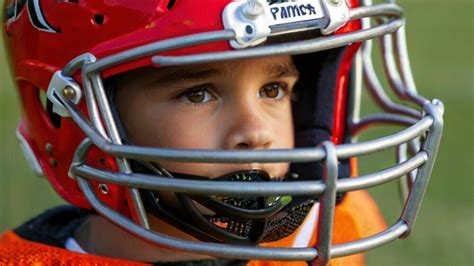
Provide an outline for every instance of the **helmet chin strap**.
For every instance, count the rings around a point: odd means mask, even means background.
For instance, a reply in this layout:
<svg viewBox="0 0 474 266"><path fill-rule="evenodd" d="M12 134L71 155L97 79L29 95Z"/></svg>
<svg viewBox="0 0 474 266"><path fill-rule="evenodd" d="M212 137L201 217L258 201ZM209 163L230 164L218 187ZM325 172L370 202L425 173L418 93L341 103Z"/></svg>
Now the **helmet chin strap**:
<svg viewBox="0 0 474 266"><path fill-rule="evenodd" d="M276 241L293 233L301 224L317 199L306 197L294 197L286 195L263 197L252 197L209 195L194 195L164 191L140 190L146 208L148 212L175 227L203 241L209 241L221 243L234 243L248 245L254 245L260 243ZM261 170L251 169L229 173L213 179L217 182L222 181L255 182L277 182L292 178L286 177L271 179L268 173ZM208 177L178 173L169 173L164 169L150 163L132 162L134 171L164 175L173 178L179 178L197 180L208 180Z"/></svg>

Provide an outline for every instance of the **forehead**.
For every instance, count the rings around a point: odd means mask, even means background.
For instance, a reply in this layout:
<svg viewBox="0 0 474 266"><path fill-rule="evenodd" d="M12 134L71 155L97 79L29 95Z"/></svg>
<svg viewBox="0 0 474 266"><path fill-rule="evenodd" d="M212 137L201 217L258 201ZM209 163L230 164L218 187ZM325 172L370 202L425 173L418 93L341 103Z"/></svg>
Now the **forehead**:
<svg viewBox="0 0 474 266"><path fill-rule="evenodd" d="M235 60L223 61L194 65L162 67L149 67L136 70L127 73L122 76L126 79L124 80L133 79L134 81L141 80L145 81L149 80L158 81L166 83L183 80L206 79L204 78L219 76L224 77L239 73L243 73L247 69L258 69L262 75L276 76L291 75L297 76L298 72L290 55L284 55L282 56L276 56L256 58Z"/></svg>

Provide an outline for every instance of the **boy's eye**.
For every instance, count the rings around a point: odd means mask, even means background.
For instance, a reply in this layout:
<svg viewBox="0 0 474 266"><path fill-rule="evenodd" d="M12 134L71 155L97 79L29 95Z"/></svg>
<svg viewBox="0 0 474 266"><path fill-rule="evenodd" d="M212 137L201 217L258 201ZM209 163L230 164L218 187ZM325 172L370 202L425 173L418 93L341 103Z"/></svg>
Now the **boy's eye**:
<svg viewBox="0 0 474 266"><path fill-rule="evenodd" d="M259 92L259 96L263 98L278 99L276 100L283 98L286 94L288 90L288 85L284 83L271 83L262 87Z"/></svg>
<svg viewBox="0 0 474 266"><path fill-rule="evenodd" d="M181 97L183 97L185 101L192 103L205 103L214 100L215 98L208 90L206 87L197 87L199 88L194 88L189 91L185 92L185 94Z"/></svg>

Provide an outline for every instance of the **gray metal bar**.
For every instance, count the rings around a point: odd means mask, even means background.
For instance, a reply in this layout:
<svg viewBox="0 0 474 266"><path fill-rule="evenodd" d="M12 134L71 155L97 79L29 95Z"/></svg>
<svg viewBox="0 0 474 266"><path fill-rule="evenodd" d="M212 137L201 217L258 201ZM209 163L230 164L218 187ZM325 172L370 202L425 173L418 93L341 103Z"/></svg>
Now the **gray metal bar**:
<svg viewBox="0 0 474 266"><path fill-rule="evenodd" d="M235 39L235 32L228 30L227 31L209 32L191 35L162 41L146 45L100 59L96 63L86 66L82 71L88 74L93 74L103 69L117 65L127 61L133 60L142 57L151 55L162 51L213 42L218 41L231 40ZM381 16L398 17L402 16L403 12L397 5L391 4L382 4L378 5L354 8L350 10L351 19L358 19L367 16ZM383 27L379 26L362 34L346 34L346 38L340 34L341 40L339 45L332 45L332 47L342 46L344 42L345 44L372 38L394 31L402 24L396 20L394 20ZM349 36L359 36L354 39L350 39ZM360 35L367 34L366 38Z"/></svg>
<svg viewBox="0 0 474 266"><path fill-rule="evenodd" d="M75 170L78 166L79 167L83 166L84 162L85 162L86 154L93 144L91 140L89 138L85 138L78 146L73 156L72 160L71 165L68 171L68 176L73 179L77 178L76 177L76 173Z"/></svg>
<svg viewBox="0 0 474 266"><path fill-rule="evenodd" d="M413 139L427 131L429 127L433 124L433 118L429 116L422 118L419 122L412 126L397 133L377 139L359 143L346 144L342 144L337 146L337 154L339 159L344 158L348 158L367 154L390 148L397 146L403 143Z"/></svg>
<svg viewBox="0 0 474 266"><path fill-rule="evenodd" d="M334 144L328 141L322 143L322 147L326 150L327 155L324 163L325 167L323 176L323 180L326 187L324 193L320 199L319 214L317 236L317 242L316 247L318 251L318 256L315 263L317 265L327 265L331 258L331 252L333 229L334 214L336 203L337 182L338 174L338 159L336 153L336 149Z"/></svg>
<svg viewBox="0 0 474 266"><path fill-rule="evenodd" d="M412 180L409 179L409 175L408 174L406 175L401 177L398 184L400 197L402 201L403 205L404 204L408 196L411 189L411 184ZM396 158L398 164L402 163L407 160L407 146L405 143L397 147L396 152Z"/></svg>
<svg viewBox="0 0 474 266"><path fill-rule="evenodd" d="M242 163L257 162L266 163L289 162L309 162L321 160L325 155L323 150L319 148L282 149L264 150L241 151L237 150L201 150L193 149L189 150L171 149L151 148L132 146L112 146L108 143L106 148L113 154L130 158L152 161L156 161L162 159L166 159L179 162L193 162L204 163L208 162L217 163Z"/></svg>
<svg viewBox="0 0 474 266"><path fill-rule="evenodd" d="M162 159L189 162L205 162L226 163L233 162L237 163L258 162L265 162L269 163L276 162L284 162L288 161L295 162L308 162L320 160L325 157L325 151L321 148L305 148L292 150L287 149L271 150L238 151L206 150L188 150L172 149L154 148L125 145L116 145L112 144L101 136L91 125L87 120L83 113L69 100L62 98L74 122L80 127L96 146L105 152L117 156L148 161L154 161ZM291 151L291 155L287 154Z"/></svg>
<svg viewBox="0 0 474 266"><path fill-rule="evenodd" d="M409 155L413 155L417 153L421 150L421 138L424 136L420 136L408 142L408 153ZM418 169L415 169L409 173L407 175L411 182L410 183L410 184L414 182L415 181ZM411 190L411 185L410 188Z"/></svg>
<svg viewBox="0 0 474 266"><path fill-rule="evenodd" d="M176 161L191 162L236 163L261 162L263 163L288 162L309 162L322 160L325 156L325 150L319 147L310 148L263 150L242 151L226 150L190 150L172 149L154 148L125 145L116 145L112 144L100 136L90 125L74 104L66 99L62 98L72 118L93 142L97 146L105 152L119 157L123 157L148 161L153 161L164 159ZM374 140L360 143L337 145L337 155L339 159L343 159L363 155L397 146L414 138L424 133L432 125L433 121L432 116L428 116L422 118L419 122L412 126L397 133Z"/></svg>
<svg viewBox="0 0 474 266"><path fill-rule="evenodd" d="M361 119L356 123L351 126L351 135L358 135L360 132L373 125L378 125L382 124L393 125L409 126L417 123L419 121L412 117L403 116L394 114L380 113L382 114L375 114L366 116Z"/></svg>
<svg viewBox="0 0 474 266"><path fill-rule="evenodd" d="M92 122L95 127L103 137L109 139L102 124L94 94L92 89L92 85L90 80L84 72L81 73L84 93L86 102ZM85 53L76 57L67 64L62 70L63 75L72 77L74 73L83 68L87 65L96 62L96 58L93 54L89 53Z"/></svg>
<svg viewBox="0 0 474 266"><path fill-rule="evenodd" d="M121 145L122 143L121 137L118 131L113 115L112 116L110 105L102 83L102 81L99 75L88 76L91 78L92 86L95 90L94 90L97 102L102 115L103 120L105 123L106 128L111 141L115 145ZM144 206L139 193L138 189L130 187L128 189L130 196L132 202L128 203L132 205L131 211L136 213L132 213L133 217L138 220L141 225L148 229L149 228L149 224ZM115 159L119 168L121 172L127 173L131 173L131 168L126 158L122 157L116 157Z"/></svg>
<svg viewBox="0 0 474 266"><path fill-rule="evenodd" d="M283 260L311 261L318 256L317 250L310 248L272 248L252 247L238 246L222 244L208 243L204 244L177 239L144 229L125 217L115 212L103 204L94 193L89 183L80 177L78 177L78 182L80 187L93 206L99 213L113 222L124 230L146 241L150 242L163 248L168 248L181 250L194 253L210 255L220 257L243 259L260 259ZM399 238L408 230L408 226L404 221L400 220L396 224L384 231L375 235L362 239L342 244L334 245L331 249L331 257L340 257L354 254L366 251L381 246Z"/></svg>
<svg viewBox="0 0 474 266"><path fill-rule="evenodd" d="M419 118L421 116L420 112L409 107L398 104L393 102L388 96L385 92L381 83L378 78L373 66L372 57L372 40L368 40L363 44L362 49L362 54L364 63L363 66L363 72L365 81L369 94L375 102L380 107L387 112L410 116L415 118ZM369 18L362 18L362 28L364 29L371 28L371 23ZM371 1L364 1L366 5L372 5Z"/></svg>
<svg viewBox="0 0 474 266"><path fill-rule="evenodd" d="M131 174L110 172L83 165L83 161L76 159L70 171L74 175L78 175L89 179L121 185L152 190L164 190L194 194L210 194L228 196L234 195L243 196L272 196L292 194L293 195L319 195L323 193L325 189L323 182L318 180L310 181L277 182L265 183L230 182L206 180L194 181L196 180L174 179L168 177L140 174L135 173ZM422 151L411 158L399 164L375 173L366 175L339 180L337 186L337 192L344 192L365 189L388 182L393 180L412 171L423 164L428 160L426 153Z"/></svg>
<svg viewBox="0 0 474 266"><path fill-rule="evenodd" d="M407 155L409 154L414 155L420 151L420 147L419 138L417 138L409 142L398 146L396 151L397 163L401 163L407 160ZM402 202L404 204L408 196L414 182L416 178L417 173L417 169L413 169L415 170L411 171L404 176L399 179L399 191Z"/></svg>
<svg viewBox="0 0 474 266"><path fill-rule="evenodd" d="M253 259L268 260L277 260L312 261L317 255L317 251L313 248L267 248L255 246L241 246L225 244L194 242L171 237L155 232L146 229L136 224L129 219L111 209L100 201L93 191L90 184L84 179L78 176L77 179L79 186L94 208L101 216L105 217L119 227L128 232L148 242L167 249L176 250L219 257L249 260Z"/></svg>
<svg viewBox="0 0 474 266"><path fill-rule="evenodd" d="M384 70L391 89L400 99L406 100L406 90L403 83L398 73L398 69L393 56L394 49L392 45L393 39L392 41L392 36L393 35L389 34L382 37L380 42L382 55L384 59L383 62Z"/></svg>
<svg viewBox="0 0 474 266"><path fill-rule="evenodd" d="M83 71L92 75L100 71L120 64L129 61L164 51L207 43L218 41L232 40L235 39L235 32L228 30L221 31L201 33L165 40L145 45L106 57L99 60L94 64L86 66Z"/></svg>
<svg viewBox="0 0 474 266"><path fill-rule="evenodd" d="M407 237L410 233L413 227L419 212L423 198L427 188L434 164L442 135L443 127L443 112L444 108L442 103L438 100L434 100L433 103L427 103L424 107L425 112L433 118L433 124L431 127L426 140L422 148L428 155L430 159L418 170L417 176L414 184L406 202L401 218L404 221L408 224L409 230L405 233L403 237Z"/></svg>
<svg viewBox="0 0 474 266"><path fill-rule="evenodd" d="M85 74L83 71L82 76L82 78L85 95L86 103L88 108L88 112L93 125L102 137L110 141L110 138L108 137L104 127L103 127L101 118L99 114L99 109L96 102L94 92L93 94L92 84L90 80Z"/></svg>
<svg viewBox="0 0 474 266"><path fill-rule="evenodd" d="M324 183L319 180L309 181L275 182L268 183L228 182L223 181L201 180L171 179L168 177L133 173L133 174L111 172L98 169L85 165L79 159L83 157L79 157L75 161L70 171L72 174L99 181L151 190L164 190L194 194L208 194L228 196L234 195L243 196L259 196L296 195L319 195L323 193L325 189ZM399 164L375 173L366 175L339 180L337 186L337 192L345 192L369 188L381 184L391 181L417 168L428 160L426 153L422 151L410 159Z"/></svg>
<svg viewBox="0 0 474 266"><path fill-rule="evenodd" d="M94 94L92 90L91 80L83 72L81 73L86 103L89 111L89 114L95 127L104 138L108 138L108 137L102 124ZM97 60L93 54L89 53L85 53L76 57L67 64L62 70L63 75L72 77L74 73L82 69L87 65L92 64Z"/></svg>
<svg viewBox="0 0 474 266"><path fill-rule="evenodd" d="M366 87L369 94L377 105L387 112L410 116L414 118L418 118L421 116L420 112L412 108L398 104L393 102L385 92L381 83L378 78L373 66L371 50L371 44L369 40L362 46L363 62L364 60L363 68L364 78Z"/></svg>
<svg viewBox="0 0 474 266"><path fill-rule="evenodd" d="M369 5L365 5L355 8L350 8L350 20L356 20L364 18L375 17L403 17L403 11L398 5L391 3L381 3L383 4Z"/></svg>
<svg viewBox="0 0 474 266"><path fill-rule="evenodd" d="M80 164L75 164L71 169L71 173L77 176L81 176L84 178L121 185L153 190L163 190L193 194L207 194L225 196L267 196L290 195L321 195L325 188L324 184L321 180L307 181L283 182L248 182L226 181L200 180L174 179L167 177L134 173L132 174L118 173L105 171Z"/></svg>
<svg viewBox="0 0 474 266"><path fill-rule="evenodd" d="M200 247L193 246L197 243L178 240L156 233L147 230L135 224L130 220L116 213L101 203L93 192L88 182L78 176L78 183L96 210L103 215L114 221L125 230L140 237L146 234L148 241L161 246L175 248L186 251L223 257L246 259L253 259L251 258L264 259L293 260L312 260L317 254L316 250L308 248L294 250L290 249L280 249L260 250L255 255L255 248L251 247L252 253L247 253L246 247L232 247L224 248L225 252L220 248L227 245L218 244L204 245ZM345 256L366 251L385 244L396 239L402 235L407 231L408 227L403 220L399 222L387 230L373 236L359 240L334 246L331 250L331 256L336 257ZM302 252L307 253L304 256ZM292 254L293 252L298 254Z"/></svg>
<svg viewBox="0 0 474 266"><path fill-rule="evenodd" d="M334 245L331 251L331 255L333 258L351 255L367 251L381 246L391 242L397 239L405 233L408 229L407 225L404 221L398 220L394 225L387 229L379 233L369 237L354 241L342 244Z"/></svg>
<svg viewBox="0 0 474 266"><path fill-rule="evenodd" d="M87 53L80 55L70 61L61 71L64 76L71 76L77 71L81 69L84 65L92 63L96 61L96 57L93 54Z"/></svg>
<svg viewBox="0 0 474 266"><path fill-rule="evenodd" d="M108 99L104 89L102 81L99 75L97 74L95 75L89 75L90 80L92 85L94 95L96 100L99 107L100 113L104 123L105 123L105 128L108 134L107 134L113 144L122 144L122 141L115 124ZM128 168L125 161L119 159L118 163L120 168L124 168L122 169Z"/></svg>
<svg viewBox="0 0 474 266"><path fill-rule="evenodd" d="M242 50L217 53L204 53L196 55L180 56L156 56L151 59L155 64L166 65L172 65L195 64L217 61L263 56L285 54L297 54L320 51L343 46L353 42L362 41L384 35L393 32L402 25L399 20L393 19L384 25L380 25L373 28L351 33L338 35L328 36L323 39L317 39L296 42L291 44L285 44ZM380 16L401 17L403 13L401 9L396 5L390 4L381 4L375 6L354 8L350 10L350 15L352 20L359 19L363 17Z"/></svg>
<svg viewBox="0 0 474 266"><path fill-rule="evenodd" d="M411 158L399 164L381 171L366 175L362 176L343 179L338 181L338 185L337 192L345 192L357 190L365 189L385 183L391 181L400 177L412 171L423 164L428 161L428 155L424 152L420 152Z"/></svg>
<svg viewBox="0 0 474 266"><path fill-rule="evenodd" d="M383 63L385 72L389 83L392 90L400 99L408 101L416 104L422 106L429 101L428 100L418 95L414 94L406 88L406 87L398 72L398 67L394 58L394 52L393 43L394 41L391 34L389 34L382 37L381 46L382 44Z"/></svg>
<svg viewBox="0 0 474 266"><path fill-rule="evenodd" d="M207 53L203 53L194 55L176 56L154 56L151 62L164 66L194 64L198 64L210 62L268 56L274 55L297 54L302 54L330 49L343 46L355 42L363 41L381 36L395 31L404 24L401 20L396 19L385 22L387 23L373 28L339 35L326 36L324 39L315 39L295 42L290 44L287 43L241 50L236 50L223 52Z"/></svg>
<svg viewBox="0 0 474 266"><path fill-rule="evenodd" d="M395 52L397 56L397 64L399 68L399 72L401 75L403 81L408 92L412 94L417 94L417 90L415 82L413 76L409 58L407 46L405 28L405 24L396 32L394 36L395 46Z"/></svg>

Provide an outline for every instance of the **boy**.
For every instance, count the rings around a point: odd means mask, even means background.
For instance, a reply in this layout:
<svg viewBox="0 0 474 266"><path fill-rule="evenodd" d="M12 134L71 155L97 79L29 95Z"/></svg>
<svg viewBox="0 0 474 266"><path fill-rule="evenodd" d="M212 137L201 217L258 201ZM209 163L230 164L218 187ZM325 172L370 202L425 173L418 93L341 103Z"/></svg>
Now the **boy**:
<svg viewBox="0 0 474 266"><path fill-rule="evenodd" d="M371 38L370 30L361 38L357 19L364 15L360 8L349 11L357 2L322 1L200 1L180 0L139 3L124 1L111 5L105 1L28 1L28 9L23 2L11 1L6 4L7 14L5 28L7 43L12 55L14 71L25 112L19 127L19 137L36 172L46 175L58 193L78 208L64 207L52 210L3 235L0 246L3 262L132 264L140 262L168 265L280 265L284 263L305 265L312 260L318 264L363 264L363 255L329 259L361 252L407 233L416 217L418 197L410 195L403 218L387 231L375 205L364 191L350 191L368 187L409 173L422 164L417 181L429 176L439 137L437 107L418 96L412 98L415 103L424 104L431 123L422 127L411 139L420 135L433 125L427 144L408 161L397 166L402 170L355 178L355 184L345 178L356 175L354 157L373 151L402 144L400 137L392 136L388 145L383 141L346 150L333 144L350 143L349 124L355 111L354 87L347 84L353 56L359 46L353 42ZM377 29L388 34L400 26L399 9L393 5L370 8L372 14L393 17ZM399 111L404 117L392 116L392 122L410 124L422 114L409 108ZM19 45L25 38L33 38L49 50ZM47 105L43 107L37 95L47 87ZM423 182L416 182L414 191L424 194ZM195 11L206 6L206 12ZM359 240L373 235L372 240Z"/></svg>

